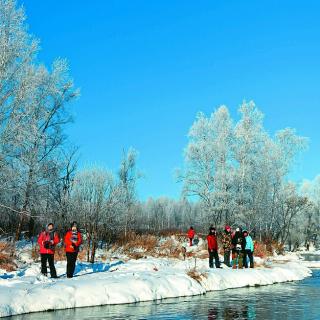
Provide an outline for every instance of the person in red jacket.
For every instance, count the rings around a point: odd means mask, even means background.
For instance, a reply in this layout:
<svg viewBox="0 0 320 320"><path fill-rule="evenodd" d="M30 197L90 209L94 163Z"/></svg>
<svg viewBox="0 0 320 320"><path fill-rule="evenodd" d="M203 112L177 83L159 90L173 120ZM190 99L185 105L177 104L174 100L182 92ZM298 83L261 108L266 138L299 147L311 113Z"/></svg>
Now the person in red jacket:
<svg viewBox="0 0 320 320"><path fill-rule="evenodd" d="M215 259L215 264L216 268L221 268L218 254L218 245L216 235L216 230L215 228L211 226L209 230L209 233L207 237L208 246L209 256L209 267L212 268L213 268L213 259Z"/></svg>
<svg viewBox="0 0 320 320"><path fill-rule="evenodd" d="M188 231L187 235L189 239L190 243L190 246L194 245L193 244L193 239L195 235L195 232L192 226L191 226L189 230Z"/></svg>
<svg viewBox="0 0 320 320"><path fill-rule="evenodd" d="M38 238L38 243L40 247L41 263L41 273L46 276L47 276L47 262L48 260L50 270L51 278L57 278L57 275L56 270L54 264L54 255L55 247L60 241L58 234L54 231L54 227L53 223L49 223L46 227L46 229L42 232L40 234Z"/></svg>
<svg viewBox="0 0 320 320"><path fill-rule="evenodd" d="M79 247L82 243L82 238L81 234L78 230L78 227L76 221L72 222L71 227L67 232L64 239L66 255L67 259L67 266L66 270L67 276L68 278L72 278L75 270L75 268L77 257L79 251Z"/></svg>

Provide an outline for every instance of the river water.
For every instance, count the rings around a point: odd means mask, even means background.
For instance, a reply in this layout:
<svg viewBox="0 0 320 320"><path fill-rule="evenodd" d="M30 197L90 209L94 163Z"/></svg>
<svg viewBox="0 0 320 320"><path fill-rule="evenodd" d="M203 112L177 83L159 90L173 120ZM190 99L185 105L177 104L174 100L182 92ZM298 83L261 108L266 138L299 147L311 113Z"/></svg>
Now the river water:
<svg viewBox="0 0 320 320"><path fill-rule="evenodd" d="M17 316L10 319L15 320L48 320L75 319L79 320L84 319L161 319L174 319L178 320L187 319L222 319L226 320L237 319L256 319L267 320L271 319L292 320L299 319L316 320L320 320L320 270L313 270L312 277L296 282L272 285L268 286L251 288L245 288L211 292L205 295L183 298L166 299L161 301L112 306L105 306L48 312ZM312 258L312 260L319 260L320 256Z"/></svg>

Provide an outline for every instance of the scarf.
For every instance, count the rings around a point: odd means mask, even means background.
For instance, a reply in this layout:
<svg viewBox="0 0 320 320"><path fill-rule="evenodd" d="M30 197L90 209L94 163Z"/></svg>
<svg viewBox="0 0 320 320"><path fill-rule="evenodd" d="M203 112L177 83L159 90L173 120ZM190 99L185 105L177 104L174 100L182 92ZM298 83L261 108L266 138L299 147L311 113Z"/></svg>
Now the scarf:
<svg viewBox="0 0 320 320"><path fill-rule="evenodd" d="M78 231L72 231L72 233L71 240L77 242L78 240Z"/></svg>

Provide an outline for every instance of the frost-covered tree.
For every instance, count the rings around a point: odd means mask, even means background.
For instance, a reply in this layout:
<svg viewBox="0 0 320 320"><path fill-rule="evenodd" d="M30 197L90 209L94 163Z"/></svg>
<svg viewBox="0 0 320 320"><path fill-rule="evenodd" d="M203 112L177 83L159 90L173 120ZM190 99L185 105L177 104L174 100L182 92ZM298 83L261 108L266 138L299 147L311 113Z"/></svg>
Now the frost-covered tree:
<svg viewBox="0 0 320 320"><path fill-rule="evenodd" d="M232 198L230 195L233 183L233 177L234 171L231 164L232 160L231 154L233 139L232 122L228 110L225 106L222 106L208 118L204 114L199 113L196 120L189 131L189 143L185 151L185 170L179 174L179 178L184 182L183 195L196 197L200 201L207 213L207 222L212 221L216 223L221 222L222 218L229 220Z"/></svg>
<svg viewBox="0 0 320 320"><path fill-rule="evenodd" d="M301 240L302 244L307 242L312 243L316 246L320 232L320 176L316 176L313 180L304 180L300 188L300 194L305 197L307 197L309 201L309 205L304 212L299 222L300 229L303 236Z"/></svg>
<svg viewBox="0 0 320 320"><path fill-rule="evenodd" d="M100 233L101 231L106 232L104 228L106 224L113 220L115 213L115 207L119 201L119 189L114 178L113 174L102 168L91 168L78 172L75 178L71 194L73 206L73 219L77 219L84 227L87 238L87 245L88 249L87 254L87 261L93 263L95 259L95 255L99 240L102 238ZM110 228L115 227L110 224Z"/></svg>
<svg viewBox="0 0 320 320"><path fill-rule="evenodd" d="M141 175L138 171L136 166L138 153L135 149L130 149L128 152L123 154L123 156L118 174L119 182L119 189L121 198L120 202L122 206L121 211L122 211L121 215L123 219L125 238L127 235L128 231L132 226L135 219L134 208L137 201L136 186L137 182Z"/></svg>
<svg viewBox="0 0 320 320"><path fill-rule="evenodd" d="M29 233L31 233L34 225L33 217L41 217L46 221L46 214L52 211L50 197L53 187L60 178L63 164L61 155L66 139L64 128L71 118L65 106L78 95L69 76L67 63L63 60L59 59L54 62L50 71L38 62L36 56L38 50L38 40L29 34L25 22L25 15L23 9L18 7L15 0L0 0L0 117L0 178L2 189L0 200L1 205L6 207L0 213L11 217L11 229L16 228L16 240L20 237L22 229L29 226ZM13 221L18 220L17 226Z"/></svg>
<svg viewBox="0 0 320 320"><path fill-rule="evenodd" d="M237 193L235 194L236 198L238 214L240 218L240 223L248 222L252 222L257 215L257 202L256 200L260 198L260 185L262 177L265 174L264 169L264 159L261 154L264 150L267 140L267 135L263 126L263 113L257 108L253 101L249 102L250 103L243 102L239 109L241 117L235 128L234 156L237 164L236 173L236 185Z"/></svg>
<svg viewBox="0 0 320 320"><path fill-rule="evenodd" d="M185 167L179 177L184 182L183 195L199 201L201 216L201 226L210 223L220 226L225 222L232 225L245 227L261 238L281 239L281 241L287 241L293 228L297 220L295 217L301 214L306 205L305 199L300 197L295 188L291 188L287 181L288 175L298 155L305 149L308 140L295 134L295 130L288 128L277 132L272 138L265 129L263 123L264 114L257 108L254 102L242 102L239 109L240 119L234 126L227 108L223 105L208 118L202 112L198 115L189 132L189 142L185 151ZM292 193L287 193L289 188Z"/></svg>

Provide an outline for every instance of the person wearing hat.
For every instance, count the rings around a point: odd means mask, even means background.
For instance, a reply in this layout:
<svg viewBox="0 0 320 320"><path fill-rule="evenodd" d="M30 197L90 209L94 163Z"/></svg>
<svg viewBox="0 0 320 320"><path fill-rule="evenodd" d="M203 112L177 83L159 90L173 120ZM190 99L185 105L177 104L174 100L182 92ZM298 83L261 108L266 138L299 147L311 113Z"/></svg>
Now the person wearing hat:
<svg viewBox="0 0 320 320"><path fill-rule="evenodd" d="M213 259L215 259L215 264L216 268L221 268L218 254L218 245L216 235L216 230L215 228L211 226L209 230L209 233L207 237L208 246L209 258L209 267L212 268L213 268Z"/></svg>
<svg viewBox="0 0 320 320"><path fill-rule="evenodd" d="M79 247L82 243L82 238L81 234L78 229L77 223L75 221L71 223L71 227L70 228L67 232L64 239L66 256L67 260L67 266L66 268L67 278L72 278L74 274L76 262L79 250Z"/></svg>
<svg viewBox="0 0 320 320"><path fill-rule="evenodd" d="M242 269L243 267L243 258L245 250L246 241L243 235L242 230L240 227L238 227L232 239L232 268L235 269L237 268Z"/></svg>
<svg viewBox="0 0 320 320"><path fill-rule="evenodd" d="M248 268L248 264L247 257L249 258L250 264L250 268L254 268L253 256L254 246L253 241L247 230L245 230L242 232L246 242L244 254L243 260L244 258L244 267L247 268Z"/></svg>
<svg viewBox="0 0 320 320"><path fill-rule="evenodd" d="M57 275L56 270L54 264L54 259L55 247L60 241L58 234L55 232L53 223L49 223L48 225L47 223L46 229L40 233L38 239L38 243L40 247L41 263L41 273L46 276L47 276L47 260L49 264L51 278L57 278Z"/></svg>
<svg viewBox="0 0 320 320"><path fill-rule="evenodd" d="M227 225L224 230L223 234L222 235L222 244L224 252L224 264L228 266L229 267L231 267L230 262L230 255L232 247L232 240L231 231L231 227Z"/></svg>

